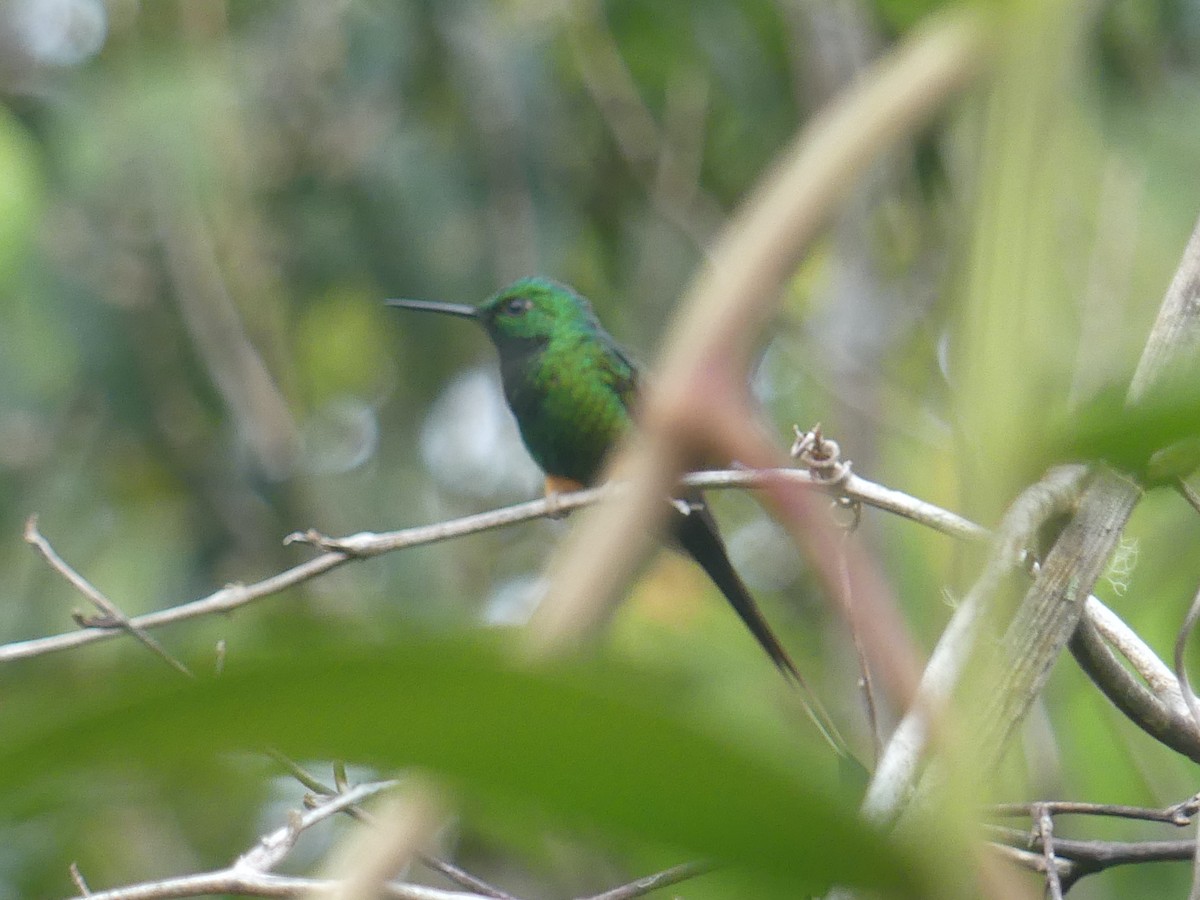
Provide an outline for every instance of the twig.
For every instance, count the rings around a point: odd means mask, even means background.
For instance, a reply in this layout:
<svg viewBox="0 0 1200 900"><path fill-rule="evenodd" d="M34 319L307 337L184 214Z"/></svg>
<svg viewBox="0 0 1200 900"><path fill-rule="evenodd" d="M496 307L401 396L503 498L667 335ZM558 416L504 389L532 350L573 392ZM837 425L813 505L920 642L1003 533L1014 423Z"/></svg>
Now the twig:
<svg viewBox="0 0 1200 900"><path fill-rule="evenodd" d="M882 736L879 725L875 694L869 659L861 635L862 624L858 619L858 614L852 593L852 584L847 557L844 546L839 550L838 561L841 572L841 601L846 610L847 619L859 669L860 683L868 727L872 741L872 751L874 760L878 761L883 749Z"/></svg>
<svg viewBox="0 0 1200 900"><path fill-rule="evenodd" d="M87 897L92 896L92 892L84 879L76 862L72 862L69 867L69 873L72 881L82 896Z"/></svg>
<svg viewBox="0 0 1200 900"><path fill-rule="evenodd" d="M1200 616L1200 590L1198 590L1192 601L1176 639L1174 647L1174 656L1175 674L1185 702L1196 728L1200 730L1200 704L1191 689L1184 656L1188 640Z"/></svg>
<svg viewBox="0 0 1200 900"><path fill-rule="evenodd" d="M655 890L675 884L706 874L715 868L712 864L703 862L692 862L681 864L612 889L580 900L630 900Z"/></svg>
<svg viewBox="0 0 1200 900"><path fill-rule="evenodd" d="M459 885L486 897L496 900L517 900L512 895L499 889L450 862L428 854L419 854L419 860L427 867Z"/></svg>
<svg viewBox="0 0 1200 900"><path fill-rule="evenodd" d="M299 898L312 892L336 890L340 885L334 880L280 876L271 872L290 852L302 832L368 798L395 787L399 782L393 780L362 784L329 798L318 806L290 814L287 824L262 837L255 846L243 854L228 867L217 871L171 878L91 893L81 886L81 897L87 900L161 900L221 894L267 897ZM398 900L491 900L487 895L443 890L415 885L389 882L379 886L380 895Z"/></svg>
<svg viewBox="0 0 1200 900"><path fill-rule="evenodd" d="M1159 742L1200 763L1200 733L1179 690L1178 682L1169 668L1110 610L1092 596L1086 601L1084 617L1072 636L1068 646L1081 668L1117 708L1135 724ZM1113 648L1120 651L1146 683L1139 682L1116 657Z"/></svg>
<svg viewBox="0 0 1200 900"><path fill-rule="evenodd" d="M1045 864L1043 856L1039 853L1033 853L1021 846L1015 846L1003 843L994 843L989 845L989 849L999 857L1017 865L1035 872L1043 872ZM1057 859L1056 864L1060 877L1064 879L1068 878L1075 873L1075 864L1067 860Z"/></svg>
<svg viewBox="0 0 1200 900"><path fill-rule="evenodd" d="M1177 804L1163 808L1152 808L1113 804L1104 804L1069 801L1043 801L1036 803L1006 803L989 806L985 811L987 815L1002 817L1032 817L1040 810L1052 815L1084 815L1121 818L1164 823L1182 827L1190 824L1200 806L1200 794Z"/></svg>
<svg viewBox="0 0 1200 900"><path fill-rule="evenodd" d="M1191 838L1169 841L1153 841L1133 842L1078 840L1055 838L1056 867L1065 882L1115 866L1160 861L1186 861L1191 859L1196 845ZM1030 835L1028 831L990 826L987 831L995 840L1012 847L1027 847ZM1042 872L1045 862L1040 851L1032 860L1021 861L1021 865ZM1074 867L1065 872L1063 864L1069 861ZM1035 838L1035 849L1041 850L1038 843Z"/></svg>
<svg viewBox="0 0 1200 900"><path fill-rule="evenodd" d="M159 643L140 626L129 619L120 609L62 559L37 528L37 515L31 515L25 523L24 540L34 547L53 569L61 575L80 593L97 607L103 614L103 618L89 617L77 614L73 617L81 627L92 628L117 629L127 632L178 672L190 678L194 676L184 664L170 655Z"/></svg>
<svg viewBox="0 0 1200 900"><path fill-rule="evenodd" d="M1200 795L1195 795L1181 802L1162 809L1065 801L999 804L988 808L986 814L994 816L1027 816L1034 819L1033 846L1041 845L1042 855L1005 853L1017 864L1044 873L1050 896L1061 896L1076 880L1114 865L1185 859L1188 848L1195 849L1194 840L1129 843L1124 842L1074 841L1053 837L1053 847L1049 843L1052 826L1048 821L1054 815L1094 815L1166 823L1181 827L1189 825L1200 807ZM997 839L1026 846L1030 836L1014 829L995 826L984 826ZM1054 895L1055 883L1059 893Z"/></svg>
<svg viewBox="0 0 1200 900"><path fill-rule="evenodd" d="M322 871L336 880L336 886L328 896L330 900L358 900L380 896L384 887L398 877L420 854L421 849L429 845L443 824L446 812L444 793L439 785L426 775L409 774L404 780L402 793L385 801L375 814L372 827L357 829L340 842L321 864Z"/></svg>
<svg viewBox="0 0 1200 900"><path fill-rule="evenodd" d="M261 838L256 846L239 857L231 867L229 871L266 873L280 863L288 854L303 831L380 793L396 786L399 782L395 780L388 780L361 784L343 793L330 796L314 807L302 812L284 826Z"/></svg>
<svg viewBox="0 0 1200 900"><path fill-rule="evenodd" d="M1087 620L1112 647L1119 651L1156 695L1182 717L1188 717L1190 713L1174 673L1140 637L1122 620L1106 606L1093 598L1089 598L1085 611Z"/></svg>
<svg viewBox="0 0 1200 900"><path fill-rule="evenodd" d="M302 785L310 791L323 796L335 796L341 792L333 789L322 782L314 775L287 756L276 749L267 749L266 754Z"/></svg>
<svg viewBox="0 0 1200 900"><path fill-rule="evenodd" d="M302 813L294 814L286 825L263 837L255 847L241 856L226 872L244 876L250 873L266 874L281 862L294 846L301 833L316 824L341 812L351 812L364 800L397 786L400 782L394 780L366 783L336 793L329 787L281 754L271 751L271 756L302 781L305 786L321 794L322 800ZM631 900L653 890L693 878L712 870L711 863L693 862L679 865L590 897L585 900ZM469 895L458 894L444 895L458 897L476 896L496 900L515 900L515 898L448 862L421 855L424 864L475 892ZM396 890L397 886L389 884L389 890Z"/></svg>
<svg viewBox="0 0 1200 900"><path fill-rule="evenodd" d="M313 798L316 806L327 798L344 795L347 789L344 766L335 765L335 786L329 786L285 755L275 750L267 750L270 756L303 785L322 799ZM512 896L449 862L427 854L420 854L419 859L427 867L439 873L463 887L496 900L516 900ZM349 806L344 811L361 822L371 822L371 815L355 806Z"/></svg>
<svg viewBox="0 0 1200 900"><path fill-rule="evenodd" d="M1200 897L1200 829L1197 829L1192 841L1193 845L1192 870L1192 882L1189 891L1189 900L1198 900Z"/></svg>
<svg viewBox="0 0 1200 900"><path fill-rule="evenodd" d="M577 492L561 494L436 524L382 533L365 532L335 541L312 531L288 536L292 543L309 543L327 550L320 555L251 585L231 584L203 598L129 619L132 628L149 629L213 614L227 613L317 577L348 562L397 550L446 540L555 515L589 505L607 492L622 489L615 484ZM852 475L837 491L866 504L896 514L960 539L979 540L987 536L986 530L950 512L897 491ZM0 645L0 663L52 653L116 637L121 630L92 628ZM702 472L684 477L682 484L709 489L754 488L761 486L769 473L741 470ZM787 468L769 475L811 484L810 473Z"/></svg>
<svg viewBox="0 0 1200 900"><path fill-rule="evenodd" d="M1174 647L1174 657L1175 673L1194 726L1200 730L1200 704L1191 689L1185 661L1185 652L1188 640L1200 616L1200 589L1194 597L1179 631ZM1200 900L1200 829L1196 830L1192 880L1189 892L1189 900Z"/></svg>
<svg viewBox="0 0 1200 900"><path fill-rule="evenodd" d="M1035 835L1041 844L1046 878L1046 891L1051 900L1063 900L1063 889L1056 863L1054 844L1054 827L1052 818L1048 810L1044 807L1039 807L1036 812L1035 819Z"/></svg>
<svg viewBox="0 0 1200 900"><path fill-rule="evenodd" d="M243 896L267 898L303 898L313 896L326 896L339 885L333 880L224 870L148 882L80 896L71 900L172 900L219 895ZM451 891L417 885L390 882L380 887L380 896L394 900L490 900L484 896L467 892Z"/></svg>

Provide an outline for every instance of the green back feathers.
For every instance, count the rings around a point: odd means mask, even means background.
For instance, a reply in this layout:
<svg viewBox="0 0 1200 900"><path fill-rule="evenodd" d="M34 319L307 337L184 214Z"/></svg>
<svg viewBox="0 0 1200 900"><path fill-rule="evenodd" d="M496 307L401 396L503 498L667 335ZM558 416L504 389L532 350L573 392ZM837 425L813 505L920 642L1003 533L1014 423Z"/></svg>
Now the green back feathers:
<svg viewBox="0 0 1200 900"><path fill-rule="evenodd" d="M481 304L477 314L499 352L504 390L530 454L546 473L587 484L595 480L608 451L630 424L629 408L637 392L637 371L625 353L599 323L586 300L566 286L544 278L525 278L506 287Z"/></svg>

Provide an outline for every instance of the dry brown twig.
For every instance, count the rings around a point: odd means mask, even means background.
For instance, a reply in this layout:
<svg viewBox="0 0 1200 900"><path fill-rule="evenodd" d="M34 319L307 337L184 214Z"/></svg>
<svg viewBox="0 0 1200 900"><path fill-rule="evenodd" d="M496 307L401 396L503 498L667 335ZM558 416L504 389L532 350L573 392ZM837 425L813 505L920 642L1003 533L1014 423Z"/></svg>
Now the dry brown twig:
<svg viewBox="0 0 1200 900"><path fill-rule="evenodd" d="M1163 809L1066 801L999 804L986 809L985 814L992 817L1029 817L1033 822L1032 832L986 824L985 829L994 850L1020 866L1045 875L1049 896L1061 896L1079 879L1115 866L1165 861L1182 861L1194 857L1195 839L1137 841L1139 842L1065 839L1053 832L1052 817L1060 815L1110 817L1168 824L1179 828L1191 825L1200 806L1200 795L1195 795Z"/></svg>
<svg viewBox="0 0 1200 900"><path fill-rule="evenodd" d="M224 869L99 891L91 891L75 865L71 867L71 876L80 893L76 900L162 900L226 893L242 896L299 898L314 895L335 896L328 892L347 889L346 880L281 876L273 872L287 858L303 833L335 815L358 811L360 804L402 785L398 780L363 783L331 794L317 782L321 799L291 812L282 826L262 836L257 843ZM432 866L448 877L465 884L468 890L447 890L390 880L373 883L371 895L401 900L516 900L510 895L494 888L452 866L442 864ZM712 866L702 863L684 863L580 900L632 900L652 891L711 872ZM379 816L365 815L374 832L379 827ZM384 850L392 850L397 842L393 840L386 843ZM368 896L364 892L336 896ZM441 861L422 859L428 865Z"/></svg>
<svg viewBox="0 0 1200 900"><path fill-rule="evenodd" d="M75 613L71 616L80 627L120 629L128 633L180 673L188 677L193 677L191 672L184 664L173 657L141 626L133 622L109 599L63 560L39 531L37 514L30 516L25 523L24 538L45 559L47 563L81 594L93 603L103 614L99 617Z"/></svg>
<svg viewBox="0 0 1200 900"><path fill-rule="evenodd" d="M78 900L161 900L222 894L262 897L302 897L316 891L328 891L336 885L332 880L277 875L273 871L290 853L301 834L317 824L398 785L394 780L363 784L330 798L314 808L294 812L283 826L265 835L250 849L227 867L216 871L170 878L102 891L88 892L82 888ZM489 900L483 895L388 882L379 895L399 900Z"/></svg>
<svg viewBox="0 0 1200 900"><path fill-rule="evenodd" d="M552 516L594 503L607 492L623 490L619 483L550 497L444 522L383 533L364 532L342 538L330 538L313 530L295 533L287 538L288 543L306 543L324 551L318 556L253 584L230 584L205 597L132 618L129 625L142 631L205 616L228 613L320 576L350 562L404 549ZM836 492L960 539L983 540L986 530L944 509L857 476L852 476L836 487ZM122 629L105 623L105 627L93 626L80 630L0 645L0 664L61 651L120 636ZM681 483L710 490L755 488L763 483L766 473L741 469L689 474ZM805 485L813 482L808 472L788 468L773 475Z"/></svg>
<svg viewBox="0 0 1200 900"><path fill-rule="evenodd" d="M1063 900L1063 887L1058 869L1054 846L1054 827L1053 820L1049 812L1043 806L1036 809L1034 832L1037 842L1041 844L1046 882L1046 895L1053 900Z"/></svg>

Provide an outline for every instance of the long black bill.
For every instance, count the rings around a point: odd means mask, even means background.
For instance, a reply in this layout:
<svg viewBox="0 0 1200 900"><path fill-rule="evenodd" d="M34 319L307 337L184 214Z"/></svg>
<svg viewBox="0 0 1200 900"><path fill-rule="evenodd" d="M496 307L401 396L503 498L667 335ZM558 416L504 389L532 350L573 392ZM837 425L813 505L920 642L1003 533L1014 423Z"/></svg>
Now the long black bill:
<svg viewBox="0 0 1200 900"><path fill-rule="evenodd" d="M475 319L479 317L477 309L470 305L411 299L389 299L384 301L385 305L402 308L435 312L459 317Z"/></svg>

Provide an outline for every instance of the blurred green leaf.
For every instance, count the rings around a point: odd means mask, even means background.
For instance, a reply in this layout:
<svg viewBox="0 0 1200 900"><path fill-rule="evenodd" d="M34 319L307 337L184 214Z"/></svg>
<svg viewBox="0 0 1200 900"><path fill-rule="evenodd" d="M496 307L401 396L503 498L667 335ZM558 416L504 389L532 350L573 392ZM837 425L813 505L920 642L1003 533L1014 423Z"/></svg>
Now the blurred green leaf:
<svg viewBox="0 0 1200 900"><path fill-rule="evenodd" d="M16 264L29 250L41 202L42 186L37 157L37 148L22 124L4 108L0 106L0 279L8 279L16 268Z"/></svg>
<svg viewBox="0 0 1200 900"><path fill-rule="evenodd" d="M1154 484L1176 477L1187 477L1200 463L1200 378L1183 376L1173 378L1149 391L1146 397L1135 404L1126 405L1124 389L1110 389L1095 397L1072 416L1053 455L1060 458L1100 460Z"/></svg>
<svg viewBox="0 0 1200 900"><path fill-rule="evenodd" d="M391 770L412 765L433 771L464 792L506 808L517 818L534 814L605 834L615 841L634 839L745 869L786 888L789 895L838 883L915 891L920 879L912 861L855 817L856 804L813 776L827 769L797 753L790 770L681 716L666 689L627 670L578 665L531 667L476 639L412 641L383 652L328 644L317 634L292 634L286 647L237 656L221 678L189 684L163 678L160 667L138 665L108 679L103 689L82 692L50 671L0 711L0 793L11 817L29 814L15 798L36 796L46 781L116 763L136 769L207 765L223 751L273 746L298 759L338 758Z"/></svg>

